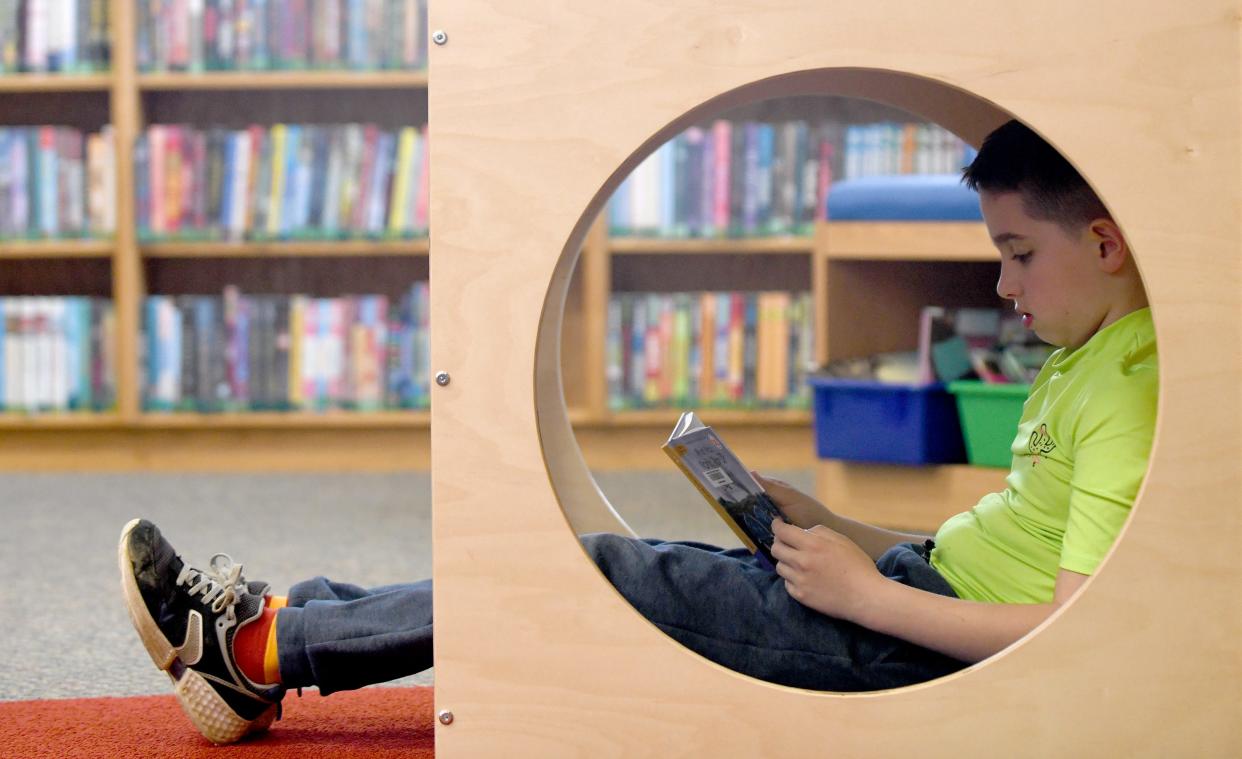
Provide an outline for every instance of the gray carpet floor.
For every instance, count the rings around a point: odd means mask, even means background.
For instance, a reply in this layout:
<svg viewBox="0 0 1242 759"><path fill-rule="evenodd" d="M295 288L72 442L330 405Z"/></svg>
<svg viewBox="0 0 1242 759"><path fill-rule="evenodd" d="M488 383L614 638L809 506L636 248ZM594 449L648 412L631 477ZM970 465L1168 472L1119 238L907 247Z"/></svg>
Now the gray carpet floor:
<svg viewBox="0 0 1242 759"><path fill-rule="evenodd" d="M268 580L278 590L318 574L366 586L417 580L431 575L430 478L422 473L387 475L359 474L270 475L240 474L0 474L0 622L0 700L136 695L169 692L168 679L152 665L130 624L119 590L116 544L122 526L135 515L153 519L189 563L204 566L214 552L225 552L244 565L247 578ZM597 482L622 517L641 535L737 545L736 539L677 471L597 473ZM800 470L770 473L812 493L812 473ZM428 684L435 680L430 670L394 684Z"/></svg>

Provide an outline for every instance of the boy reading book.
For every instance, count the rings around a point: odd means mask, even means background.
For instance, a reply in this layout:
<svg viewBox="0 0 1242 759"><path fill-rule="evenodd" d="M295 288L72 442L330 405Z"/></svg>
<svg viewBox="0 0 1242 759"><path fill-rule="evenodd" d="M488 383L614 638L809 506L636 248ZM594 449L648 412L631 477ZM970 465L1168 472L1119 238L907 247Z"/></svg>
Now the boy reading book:
<svg viewBox="0 0 1242 759"><path fill-rule="evenodd" d="M1157 373L1154 333L1144 291L1125 238L1098 198L1067 161L1027 127L1012 121L989 135L964 177L978 191L987 229L1001 255L998 295L1010 300L1028 328L1058 347L1033 383L1014 442L1012 464L1005 491L986 495L929 537L881 529L841 517L827 506L775 480L757 478L789 521L771 520L773 572L746 550L605 535L585 536L582 544L606 576L633 605L669 635L711 660L757 678L815 689L846 691L883 689L935 678L995 654L1024 636L1069 600L1096 570L1124 523L1146 470L1155 420ZM186 565L151 523L135 519L123 531L120 544L121 574L130 615L156 665L169 673L191 721L210 739L223 743L269 726L286 688L317 685L323 694L405 675L432 665L431 582L369 590L317 578L295 585L285 597L274 597L266 583L246 581L228 561L201 569Z"/></svg>

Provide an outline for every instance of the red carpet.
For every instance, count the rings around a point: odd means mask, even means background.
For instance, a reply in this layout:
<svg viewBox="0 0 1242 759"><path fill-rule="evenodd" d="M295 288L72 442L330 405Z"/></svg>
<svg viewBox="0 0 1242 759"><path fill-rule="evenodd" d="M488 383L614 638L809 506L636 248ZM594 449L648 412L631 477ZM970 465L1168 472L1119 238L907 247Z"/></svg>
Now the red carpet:
<svg viewBox="0 0 1242 759"><path fill-rule="evenodd" d="M302 699L292 692L283 701L284 715L267 733L230 746L215 746L202 738L182 712L173 695L114 698L0 702L0 757L30 758L43 757L288 757L314 755L337 757L434 757L433 688L384 687L337 693L323 698L315 690L305 690Z"/></svg>

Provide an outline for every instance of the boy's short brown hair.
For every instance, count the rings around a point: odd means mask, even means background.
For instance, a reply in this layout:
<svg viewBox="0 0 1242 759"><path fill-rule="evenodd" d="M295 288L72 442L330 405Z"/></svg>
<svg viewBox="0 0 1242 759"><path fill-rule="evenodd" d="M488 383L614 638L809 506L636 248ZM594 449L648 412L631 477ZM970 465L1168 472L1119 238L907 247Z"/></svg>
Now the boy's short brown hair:
<svg viewBox="0 0 1242 759"><path fill-rule="evenodd" d="M973 190L995 193L1016 192L1022 194L1025 211L1033 218L1056 222L1068 230L1076 230L1098 218L1112 218L1103 203L1078 172L1058 151L1027 126L1012 119L985 137L977 157L963 171L963 182Z"/></svg>

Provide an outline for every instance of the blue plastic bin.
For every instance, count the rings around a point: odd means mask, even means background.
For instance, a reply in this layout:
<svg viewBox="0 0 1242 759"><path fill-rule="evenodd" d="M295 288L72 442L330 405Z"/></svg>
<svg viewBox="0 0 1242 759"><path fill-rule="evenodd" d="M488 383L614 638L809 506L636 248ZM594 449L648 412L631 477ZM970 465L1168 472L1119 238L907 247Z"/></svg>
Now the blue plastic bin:
<svg viewBox="0 0 1242 759"><path fill-rule="evenodd" d="M812 376L809 381L813 388L815 429L818 457L876 463L919 464L961 463L966 460L964 444L954 397L940 382L923 385L895 385L871 381Z"/></svg>

